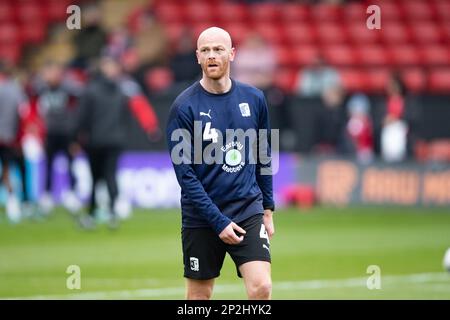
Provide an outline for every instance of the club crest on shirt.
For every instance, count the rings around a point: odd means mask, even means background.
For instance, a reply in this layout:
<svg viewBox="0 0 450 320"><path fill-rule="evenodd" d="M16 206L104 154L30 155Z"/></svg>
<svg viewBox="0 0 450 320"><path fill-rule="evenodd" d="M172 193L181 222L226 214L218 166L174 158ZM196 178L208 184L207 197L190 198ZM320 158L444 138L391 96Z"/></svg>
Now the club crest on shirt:
<svg viewBox="0 0 450 320"><path fill-rule="evenodd" d="M241 113L243 117L249 117L251 116L249 104L247 103L240 103L239 106Z"/></svg>

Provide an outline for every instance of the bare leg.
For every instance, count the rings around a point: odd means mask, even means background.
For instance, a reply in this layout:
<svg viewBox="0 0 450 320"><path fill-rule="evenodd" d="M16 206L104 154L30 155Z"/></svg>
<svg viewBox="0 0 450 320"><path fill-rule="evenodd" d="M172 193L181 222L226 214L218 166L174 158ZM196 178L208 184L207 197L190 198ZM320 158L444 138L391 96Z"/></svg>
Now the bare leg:
<svg viewBox="0 0 450 320"><path fill-rule="evenodd" d="M242 264L239 269L243 277L247 292L248 299L253 300L267 300L271 299L272 286L271 275L271 263L264 261L253 261Z"/></svg>
<svg viewBox="0 0 450 320"><path fill-rule="evenodd" d="M189 300L208 300L211 298L213 290L214 283L214 279L205 280L201 280L187 279L186 288L186 299Z"/></svg>

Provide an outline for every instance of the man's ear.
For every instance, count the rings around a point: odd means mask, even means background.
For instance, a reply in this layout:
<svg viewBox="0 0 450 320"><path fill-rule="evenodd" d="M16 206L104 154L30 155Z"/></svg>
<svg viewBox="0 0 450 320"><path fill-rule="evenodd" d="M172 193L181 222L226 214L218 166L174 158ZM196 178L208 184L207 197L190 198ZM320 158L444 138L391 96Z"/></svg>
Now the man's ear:
<svg viewBox="0 0 450 320"><path fill-rule="evenodd" d="M234 47L231 48L230 57L230 61L234 61L235 55L236 50L235 49Z"/></svg>
<svg viewBox="0 0 450 320"><path fill-rule="evenodd" d="M199 56L199 52L197 48L196 50L196 55L198 64L202 64L200 62Z"/></svg>

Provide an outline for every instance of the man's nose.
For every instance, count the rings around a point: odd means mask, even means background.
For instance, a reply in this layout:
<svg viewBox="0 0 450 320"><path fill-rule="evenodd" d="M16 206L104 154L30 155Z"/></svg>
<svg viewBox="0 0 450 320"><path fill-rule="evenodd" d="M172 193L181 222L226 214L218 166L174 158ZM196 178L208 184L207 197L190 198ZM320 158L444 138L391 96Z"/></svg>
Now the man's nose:
<svg viewBox="0 0 450 320"><path fill-rule="evenodd" d="M216 56L215 52L213 51L215 50L210 50L207 56L208 60L214 60Z"/></svg>

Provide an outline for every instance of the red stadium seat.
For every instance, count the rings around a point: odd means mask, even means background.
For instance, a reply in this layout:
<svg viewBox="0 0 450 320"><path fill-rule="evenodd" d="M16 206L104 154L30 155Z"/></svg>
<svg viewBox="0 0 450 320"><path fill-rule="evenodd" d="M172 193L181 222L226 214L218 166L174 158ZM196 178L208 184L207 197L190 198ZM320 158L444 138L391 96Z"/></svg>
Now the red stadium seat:
<svg viewBox="0 0 450 320"><path fill-rule="evenodd" d="M289 22L302 23L308 20L309 16L309 8L306 6L300 4L294 3L285 3L284 5L280 6L280 16L281 20L285 22Z"/></svg>
<svg viewBox="0 0 450 320"><path fill-rule="evenodd" d="M278 21L280 17L280 6L279 4L271 3L256 3L258 4L250 5L249 8L249 14L254 21L256 22L260 22L273 23L274 21Z"/></svg>
<svg viewBox="0 0 450 320"><path fill-rule="evenodd" d="M185 7L181 6L174 2L161 2L155 7L154 11L159 20L160 20L165 23L174 22L184 22L185 20Z"/></svg>
<svg viewBox="0 0 450 320"><path fill-rule="evenodd" d="M233 22L248 22L248 16L247 7L242 4L225 1L218 4L215 8L219 13L219 18L222 22L226 23Z"/></svg>
<svg viewBox="0 0 450 320"><path fill-rule="evenodd" d="M430 70L429 79L429 89L433 91L442 92L450 92L450 68L443 69L439 68L431 71Z"/></svg>
<svg viewBox="0 0 450 320"><path fill-rule="evenodd" d="M450 18L446 23L442 23L441 26L441 34L443 38L443 42L446 43L450 43Z"/></svg>
<svg viewBox="0 0 450 320"><path fill-rule="evenodd" d="M251 32L247 24L243 23L238 23L234 22L236 23L230 23L225 25L225 29L230 33L233 43L233 45L242 43L249 35Z"/></svg>
<svg viewBox="0 0 450 320"><path fill-rule="evenodd" d="M34 24L25 24L21 26L20 31L21 36L24 44L36 44L41 42L44 40L46 31L45 25L36 23Z"/></svg>
<svg viewBox="0 0 450 320"><path fill-rule="evenodd" d="M423 63L430 66L435 65L450 65L450 48L447 47L443 45L433 45L429 46L423 47L421 49L421 53L423 61Z"/></svg>
<svg viewBox="0 0 450 320"><path fill-rule="evenodd" d="M344 88L348 91L353 92L362 91L364 92L368 90L368 86L367 79L364 72L358 69L351 68L349 69L342 69L339 71L340 77L343 83Z"/></svg>
<svg viewBox="0 0 450 320"><path fill-rule="evenodd" d="M416 47L411 45L403 45L399 44L401 45L396 45L388 48L389 53L393 64L399 66L408 66L417 65L421 63L421 59L418 51Z"/></svg>
<svg viewBox="0 0 450 320"><path fill-rule="evenodd" d="M318 57L319 51L316 46L312 45L299 45L295 47L293 47L293 62L296 66L301 65L299 66L303 66L311 64L314 60L314 59Z"/></svg>
<svg viewBox="0 0 450 320"><path fill-rule="evenodd" d="M401 43L405 43L409 42L410 36L407 28L403 24L396 21L391 22L390 20L386 22L382 22L382 28L378 31L380 31L380 37L383 42L396 44Z"/></svg>
<svg viewBox="0 0 450 320"><path fill-rule="evenodd" d="M344 45L330 45L323 48L322 52L325 59L329 64L339 66L344 66L351 65L355 62L354 52L354 48Z"/></svg>
<svg viewBox="0 0 450 320"><path fill-rule="evenodd" d="M21 41L19 31L15 24L11 23L7 23L5 24L1 24L0 27L0 45L5 44L12 44L17 43Z"/></svg>
<svg viewBox="0 0 450 320"><path fill-rule="evenodd" d="M313 6L312 5L311 12L311 17L318 22L336 21L341 19L342 13L342 6L335 4L320 3Z"/></svg>
<svg viewBox="0 0 450 320"><path fill-rule="evenodd" d="M385 89L389 79L390 73L389 69L381 68L375 68L377 69L368 70L366 75L367 77L368 90L374 92L383 92Z"/></svg>
<svg viewBox="0 0 450 320"><path fill-rule="evenodd" d="M16 8L16 14L19 21L23 23L44 23L46 22L46 18L43 14L44 10L41 10L41 6L37 3L30 1L32 2L20 2L20 1L16 4L18 4Z"/></svg>
<svg viewBox="0 0 450 320"><path fill-rule="evenodd" d="M14 15L14 10L13 10L11 5L7 2L0 2L0 23L3 23L10 22L14 21L15 16Z"/></svg>
<svg viewBox="0 0 450 320"><path fill-rule="evenodd" d="M343 18L346 21L357 23L364 22L364 26L366 20L368 16L366 12L368 6L361 3L348 3L345 7L342 14L343 14Z"/></svg>
<svg viewBox="0 0 450 320"><path fill-rule="evenodd" d="M450 2L447 0L437 0L439 1L435 1L435 8L436 14L439 18L440 16L441 21L449 21L450 19Z"/></svg>
<svg viewBox="0 0 450 320"><path fill-rule="evenodd" d="M277 46L275 50L275 51L277 58L277 62L279 66L293 67L293 52L292 47L288 46Z"/></svg>
<svg viewBox="0 0 450 320"><path fill-rule="evenodd" d="M431 22L423 22L421 23L412 23L410 27L413 40L419 43L435 43L439 42L441 38L440 31L437 25Z"/></svg>
<svg viewBox="0 0 450 320"><path fill-rule="evenodd" d="M385 48L381 46L373 45L365 45L357 48L357 60L355 61L357 64L371 66L383 66L389 63L389 58Z"/></svg>
<svg viewBox="0 0 450 320"><path fill-rule="evenodd" d="M284 91L288 93L292 93L294 92L296 88L297 78L297 72L291 68L281 68L279 69L278 69L274 76L274 84L278 87Z"/></svg>
<svg viewBox="0 0 450 320"><path fill-rule="evenodd" d="M407 2L403 2L403 4L402 8L406 18L415 22L417 22L417 20L432 20L433 18L433 13L432 6L426 1L409 1Z"/></svg>
<svg viewBox="0 0 450 320"><path fill-rule="evenodd" d="M382 1L378 0L371 2L367 2L367 5L378 5L380 8L382 20L381 24L383 25L383 21L393 20L394 21L400 21L402 20L404 16L402 11L401 11L399 6L393 1L389 0Z"/></svg>
<svg viewBox="0 0 450 320"><path fill-rule="evenodd" d="M413 67L415 68L410 68L403 70L401 74L402 78L405 83L405 84L410 91L416 92L420 92L424 90L426 85L426 79L424 71L420 68L417 68Z"/></svg>
<svg viewBox="0 0 450 320"><path fill-rule="evenodd" d="M6 60L15 64L17 64L20 58L21 50L20 46L16 44L10 44L6 45L0 45L0 60Z"/></svg>
<svg viewBox="0 0 450 320"><path fill-rule="evenodd" d="M312 28L308 24L302 23L290 23L284 26L284 30L286 41L292 44L292 45L296 45L306 43L311 43L315 41L316 37Z"/></svg>
<svg viewBox="0 0 450 320"><path fill-rule="evenodd" d="M176 45L179 41L181 38L186 27L186 25L182 23L169 23L164 26L165 33L169 41L172 45Z"/></svg>
<svg viewBox="0 0 450 320"><path fill-rule="evenodd" d="M274 24L262 22L263 23L259 23L255 24L253 30L259 34L261 36L268 42L275 44L280 43L284 43L285 41L285 33L282 32L280 27L276 24Z"/></svg>
<svg viewBox="0 0 450 320"><path fill-rule="evenodd" d="M361 45L374 43L378 41L380 37L382 30L378 30L376 29L372 30L367 28L365 22L361 23L362 22L353 22L347 25L347 31L349 38L352 42L361 44Z"/></svg>
<svg viewBox="0 0 450 320"><path fill-rule="evenodd" d="M67 14L66 11L68 6L74 3L71 2L73 1L67 0L49 0L48 5L49 6L45 7L46 13L48 19L54 21L59 21L63 20L67 18Z"/></svg>
<svg viewBox="0 0 450 320"><path fill-rule="evenodd" d="M348 38L345 30L340 23L326 22L318 22L315 27L317 32L317 36L318 40L325 44L334 43L342 43L346 42Z"/></svg>
<svg viewBox="0 0 450 320"><path fill-rule="evenodd" d="M200 2L194 1L187 4L185 8L185 12L187 20L195 23L200 22L212 24L216 17L215 16L216 10L206 2Z"/></svg>

